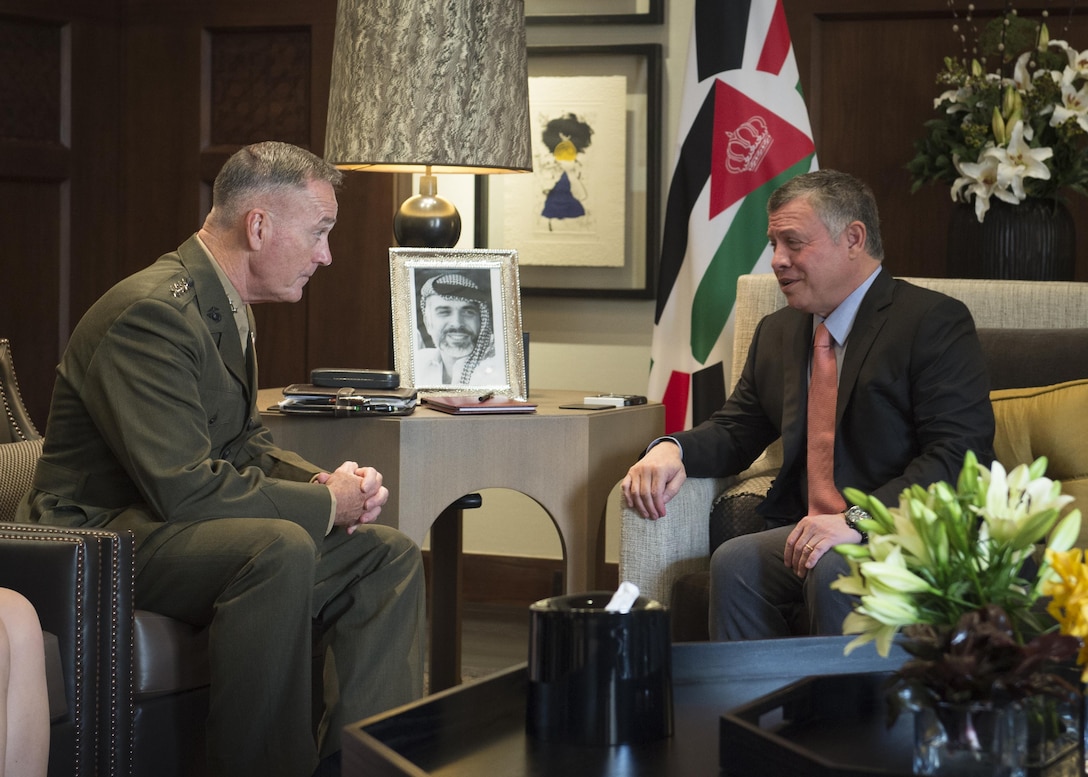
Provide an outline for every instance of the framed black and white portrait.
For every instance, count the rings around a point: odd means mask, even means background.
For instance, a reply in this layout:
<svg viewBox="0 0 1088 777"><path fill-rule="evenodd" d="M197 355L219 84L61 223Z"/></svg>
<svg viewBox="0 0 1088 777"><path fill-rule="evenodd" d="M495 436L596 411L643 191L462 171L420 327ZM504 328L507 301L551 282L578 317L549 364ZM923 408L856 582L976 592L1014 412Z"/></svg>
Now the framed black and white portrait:
<svg viewBox="0 0 1088 777"><path fill-rule="evenodd" d="M390 248L390 268L395 365L403 385L409 385L424 393L457 393L490 392L524 399L526 392L517 254L514 250L481 250Z"/></svg>

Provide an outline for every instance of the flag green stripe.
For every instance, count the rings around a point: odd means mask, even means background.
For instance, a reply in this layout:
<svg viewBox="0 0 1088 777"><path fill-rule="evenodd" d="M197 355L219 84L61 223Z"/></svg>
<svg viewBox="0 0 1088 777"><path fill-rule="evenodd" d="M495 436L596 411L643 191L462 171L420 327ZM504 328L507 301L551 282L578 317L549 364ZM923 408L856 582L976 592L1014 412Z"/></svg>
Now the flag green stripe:
<svg viewBox="0 0 1088 777"><path fill-rule="evenodd" d="M735 303L738 276L752 271L766 244L766 203L773 191L789 179L808 171L814 155L809 155L747 195L738 209L720 245L700 280L692 301L691 316L691 349L693 357L701 364L705 363L727 322Z"/></svg>

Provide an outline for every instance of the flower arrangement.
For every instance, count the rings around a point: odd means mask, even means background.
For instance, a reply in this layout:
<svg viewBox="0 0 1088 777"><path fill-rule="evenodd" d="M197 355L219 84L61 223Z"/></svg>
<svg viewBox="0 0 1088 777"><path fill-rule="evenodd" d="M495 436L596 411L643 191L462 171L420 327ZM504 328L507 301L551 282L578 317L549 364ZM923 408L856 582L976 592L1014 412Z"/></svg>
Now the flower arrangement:
<svg viewBox="0 0 1088 777"><path fill-rule="evenodd" d="M1079 52L1062 40L1050 40L1046 24L1022 18L1012 9L985 27L978 40L979 59L945 57L945 69L937 75L937 83L946 89L933 101L938 117L925 122L925 136L915 141L916 154L908 164L913 191L930 182L949 184L953 201L973 202L978 221L983 222L993 197L1014 205L1028 198L1057 198L1064 188L1088 195L1088 52Z"/></svg>
<svg viewBox="0 0 1088 777"><path fill-rule="evenodd" d="M1042 580L1041 594L1050 599L1047 608L1048 613L1058 622L1061 632L1080 638L1081 644L1077 662L1085 668L1081 678L1081 683L1088 683L1088 561L1083 550L1076 548L1062 551L1056 548L1047 548L1046 560L1055 573Z"/></svg>
<svg viewBox="0 0 1088 777"><path fill-rule="evenodd" d="M904 691L912 703L1017 700L1040 694L1068 696L1077 692L1055 669L1081 652L1081 664L1088 658L1088 651L1081 648L1081 638L1088 635L1088 622L1078 607L1088 601L1088 565L1073 547L1080 530L1080 510L1072 510L1059 521L1060 512L1073 498L1061 494L1061 483L1045 478L1045 457L1007 472L998 461L986 468L968 451L955 488L944 482L904 489L898 507L886 508L879 500L854 489L846 489L846 498L872 515L861 523L870 536L868 544L835 547L849 562L851 574L835 581L831 587L859 598L844 623L844 633L857 635L846 647L846 653L874 640L879 653L886 657L897 634L902 633L901 645L912 657L895 674L895 690ZM1048 627L1037 600L1050 595L1050 610L1062 628ZM1045 558L1032 576L1028 571L1036 544L1046 540Z"/></svg>

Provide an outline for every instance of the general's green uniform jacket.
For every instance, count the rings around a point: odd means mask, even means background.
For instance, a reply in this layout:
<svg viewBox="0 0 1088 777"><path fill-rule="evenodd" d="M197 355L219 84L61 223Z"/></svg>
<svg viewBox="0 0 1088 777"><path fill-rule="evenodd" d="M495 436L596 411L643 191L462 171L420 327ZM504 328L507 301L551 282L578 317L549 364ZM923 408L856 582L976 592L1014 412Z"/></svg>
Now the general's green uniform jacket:
<svg viewBox="0 0 1088 777"><path fill-rule="evenodd" d="M74 331L58 369L42 455L31 490L20 509L19 519L51 524L131 529L140 544L156 533L170 535L170 524L226 517L282 518L297 522L319 543L326 533L332 505L330 491L308 481L321 470L295 454L276 447L256 412L256 368L247 366L230 303L209 256L194 235L174 252L114 286L89 310Z"/></svg>

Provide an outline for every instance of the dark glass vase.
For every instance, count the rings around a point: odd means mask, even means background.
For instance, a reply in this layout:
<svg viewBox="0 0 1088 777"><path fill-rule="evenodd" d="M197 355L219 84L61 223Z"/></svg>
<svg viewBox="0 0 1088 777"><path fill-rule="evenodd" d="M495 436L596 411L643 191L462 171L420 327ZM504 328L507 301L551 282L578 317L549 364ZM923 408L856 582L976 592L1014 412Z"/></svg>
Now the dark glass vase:
<svg viewBox="0 0 1088 777"><path fill-rule="evenodd" d="M1014 206L994 198L982 224L978 222L973 204L957 203L949 224L948 247L948 268L950 277L1025 280L1073 280L1076 260L1075 227L1072 217L1064 204L1052 199L1028 199Z"/></svg>

